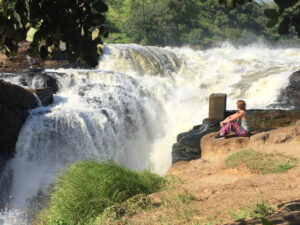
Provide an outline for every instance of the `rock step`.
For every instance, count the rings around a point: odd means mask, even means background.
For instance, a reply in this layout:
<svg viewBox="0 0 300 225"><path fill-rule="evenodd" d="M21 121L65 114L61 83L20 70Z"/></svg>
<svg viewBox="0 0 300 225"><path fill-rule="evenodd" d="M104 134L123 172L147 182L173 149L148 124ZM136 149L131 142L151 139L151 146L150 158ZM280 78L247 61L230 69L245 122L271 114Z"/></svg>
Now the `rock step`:
<svg viewBox="0 0 300 225"><path fill-rule="evenodd" d="M214 136L218 133L211 133L204 136L201 140L201 149L202 159L206 159L211 160L219 158L227 154L243 149L250 149L250 148L258 150L262 148L266 145L275 145L294 141L300 143L300 125L296 125L287 127L282 127L277 129L273 129L269 131L262 132L258 132L250 137L237 137L234 133L226 138L218 140L214 140Z"/></svg>

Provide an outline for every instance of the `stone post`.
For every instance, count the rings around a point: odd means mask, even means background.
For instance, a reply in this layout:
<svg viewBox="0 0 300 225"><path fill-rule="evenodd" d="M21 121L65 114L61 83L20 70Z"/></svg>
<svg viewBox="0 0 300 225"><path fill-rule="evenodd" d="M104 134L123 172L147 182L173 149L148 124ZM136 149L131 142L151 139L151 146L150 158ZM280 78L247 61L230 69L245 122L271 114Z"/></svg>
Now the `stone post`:
<svg viewBox="0 0 300 225"><path fill-rule="evenodd" d="M211 94L209 100L209 118L223 120L225 116L226 106L227 95L222 93L213 93L215 94Z"/></svg>

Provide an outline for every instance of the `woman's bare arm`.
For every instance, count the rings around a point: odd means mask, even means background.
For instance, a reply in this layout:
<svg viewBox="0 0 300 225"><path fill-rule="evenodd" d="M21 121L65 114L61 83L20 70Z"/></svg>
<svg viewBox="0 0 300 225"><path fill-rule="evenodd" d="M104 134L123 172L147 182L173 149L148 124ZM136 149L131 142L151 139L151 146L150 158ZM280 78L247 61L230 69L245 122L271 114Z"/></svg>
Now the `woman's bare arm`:
<svg viewBox="0 0 300 225"><path fill-rule="evenodd" d="M226 124L226 123L234 121L242 117L245 113L246 112L240 111L228 117L220 123L222 124Z"/></svg>

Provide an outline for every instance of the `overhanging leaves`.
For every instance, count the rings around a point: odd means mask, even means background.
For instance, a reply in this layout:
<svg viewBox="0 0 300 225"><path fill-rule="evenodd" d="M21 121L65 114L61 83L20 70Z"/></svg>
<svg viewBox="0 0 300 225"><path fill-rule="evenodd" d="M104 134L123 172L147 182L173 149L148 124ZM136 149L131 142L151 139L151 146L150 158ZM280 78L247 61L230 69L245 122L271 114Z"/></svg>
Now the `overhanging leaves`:
<svg viewBox="0 0 300 225"><path fill-rule="evenodd" d="M0 13L0 33L4 41L0 42L0 47L5 50L7 56L11 56L17 53L19 41L25 40L30 30L35 30L35 33L31 35L32 42L29 47L28 51L29 55L33 56L40 55L43 60L50 56L50 50L54 49L59 50L63 50L67 55L71 62L85 61L89 65L93 67L97 65L99 56L98 45L101 41L101 37L107 36L108 32L103 26L105 18L101 13L105 12L109 9L103 0L61 0L57 1L47 0L2 0L3 9ZM92 33L97 27L100 33L95 37L98 41L92 41ZM63 49L61 43L65 43Z"/></svg>
<svg viewBox="0 0 300 225"><path fill-rule="evenodd" d="M264 15L270 19L271 19L273 20L278 18L279 14L276 10L277 9L268 9L264 10Z"/></svg>
<svg viewBox="0 0 300 225"><path fill-rule="evenodd" d="M290 22L289 18L284 18L283 20L279 25L278 30L279 34L288 34L289 32L289 26Z"/></svg>

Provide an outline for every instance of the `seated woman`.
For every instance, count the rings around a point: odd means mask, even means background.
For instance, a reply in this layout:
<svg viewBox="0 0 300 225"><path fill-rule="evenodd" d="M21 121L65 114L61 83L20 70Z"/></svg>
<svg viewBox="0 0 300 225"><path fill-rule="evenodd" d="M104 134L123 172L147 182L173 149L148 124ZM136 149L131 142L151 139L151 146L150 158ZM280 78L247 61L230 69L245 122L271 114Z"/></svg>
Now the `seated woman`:
<svg viewBox="0 0 300 225"><path fill-rule="evenodd" d="M218 135L214 137L216 138L214 139L222 139L232 131L234 131L238 136L245 137L249 137L250 135L250 130L247 122L246 105L245 101L241 100L238 100L236 104L237 104L237 106L238 112L228 117L220 123L221 128Z"/></svg>

